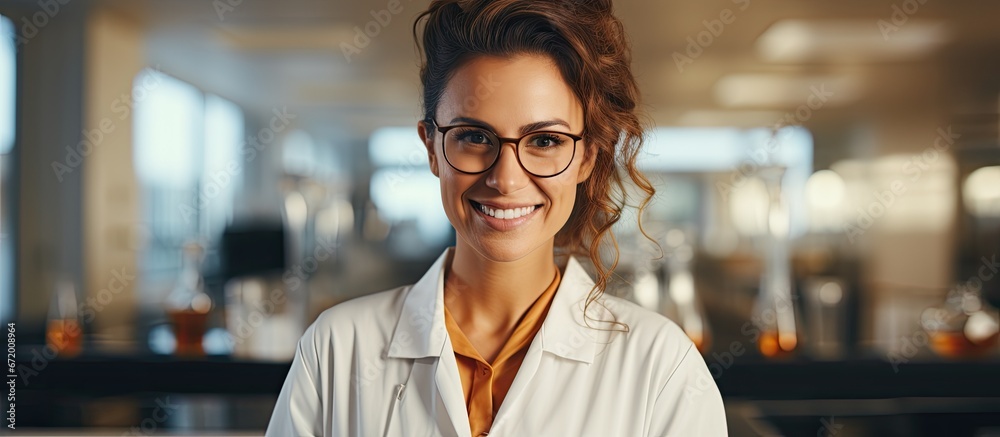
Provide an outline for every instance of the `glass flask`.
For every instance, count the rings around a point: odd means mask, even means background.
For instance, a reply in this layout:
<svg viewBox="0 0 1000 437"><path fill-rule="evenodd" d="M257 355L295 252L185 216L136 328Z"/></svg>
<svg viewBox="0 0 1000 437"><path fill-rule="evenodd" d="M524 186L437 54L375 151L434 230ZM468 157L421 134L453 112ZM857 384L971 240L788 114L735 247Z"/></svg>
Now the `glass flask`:
<svg viewBox="0 0 1000 437"><path fill-rule="evenodd" d="M983 356L995 352L998 341L999 324L996 310L983 301L980 291L964 285L960 285L952 289L942 305L928 308L921 313L921 325L928 334L930 349L941 356L951 358L967 358Z"/></svg>
<svg viewBox="0 0 1000 437"><path fill-rule="evenodd" d="M183 266L176 284L166 299L166 311L171 323L176 340L175 354L179 356L200 356L204 355L202 343L206 329L209 313L213 305L211 298L204 292L204 282L200 269L204 256L204 249L201 243L194 241L185 244L183 248L184 257Z"/></svg>
<svg viewBox="0 0 1000 437"><path fill-rule="evenodd" d="M82 349L82 327L77 309L78 303L74 284L69 281L60 281L57 285L50 306L46 329L46 344L61 357L71 357L79 355Z"/></svg>
<svg viewBox="0 0 1000 437"><path fill-rule="evenodd" d="M785 169L780 167L767 167L760 170L759 176L767 188L768 202L765 230L762 237L764 252L764 269L762 273L760 291L757 298L753 317L761 332L758 342L759 351L766 357L781 357L791 354L798 346L800 339L797 323L800 323L794 300L790 252L790 212L787 200L781 186Z"/></svg>

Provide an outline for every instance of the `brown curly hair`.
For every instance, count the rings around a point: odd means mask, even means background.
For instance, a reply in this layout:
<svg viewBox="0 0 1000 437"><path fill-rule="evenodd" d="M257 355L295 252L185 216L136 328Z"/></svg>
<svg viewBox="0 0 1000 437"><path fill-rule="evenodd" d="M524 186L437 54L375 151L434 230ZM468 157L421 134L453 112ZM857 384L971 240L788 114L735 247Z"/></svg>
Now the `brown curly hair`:
<svg viewBox="0 0 1000 437"><path fill-rule="evenodd" d="M517 0L436 0L414 21L413 32L418 48L422 47L423 62L420 72L425 123L433 118L449 80L457 69L470 59L481 56L509 57L520 54L542 54L554 60L563 77L584 107L584 136L588 144L586 154L595 146L597 155L591 176L577 187L575 205L567 222L555 236L555 246L561 253L583 255L591 258L597 273L597 278L585 304L589 307L603 293L618 262L618 245L610 228L621 218L627 199L624 177L628 177L644 194L638 206L639 230L655 244L642 228L641 217L655 190L647 178L637 169L636 160L643 141L644 130L637 114L640 93L630 68L631 52L622 24L614 15L611 0L567 0L545 1ZM605 266L600 253L606 242L613 248L611 265ZM608 323L622 326L628 332L628 326L615 320ZM419 27L424 24L421 39Z"/></svg>

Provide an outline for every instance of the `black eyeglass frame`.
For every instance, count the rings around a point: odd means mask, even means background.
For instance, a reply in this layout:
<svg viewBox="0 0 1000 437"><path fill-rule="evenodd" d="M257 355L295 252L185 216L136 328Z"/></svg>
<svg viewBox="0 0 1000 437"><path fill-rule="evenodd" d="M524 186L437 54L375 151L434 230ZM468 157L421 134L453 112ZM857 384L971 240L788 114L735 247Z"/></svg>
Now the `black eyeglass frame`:
<svg viewBox="0 0 1000 437"><path fill-rule="evenodd" d="M527 133L519 138L511 138L501 137L490 129L483 126L470 124L463 124L447 126L440 126L433 118L429 118L424 121L435 126L435 130L442 134L442 150L446 160L451 167L460 173L474 175L481 174L486 172L493 168L499 159L502 150L498 150L498 152L492 163L483 170L476 172L469 172L458 168L450 162L444 143L447 132L453 129L462 127L479 129L496 139L500 148L505 143L513 143L516 160L523 170L533 176L541 178L549 178L557 176L565 172L571 165L575 157L577 143L584 138L579 135L564 132L547 130L538 130ZM563 169L556 173L551 175L539 175L527 169L521 161L519 154L520 142L529 136L546 133L564 135L574 140L573 143L573 153L570 160Z"/></svg>

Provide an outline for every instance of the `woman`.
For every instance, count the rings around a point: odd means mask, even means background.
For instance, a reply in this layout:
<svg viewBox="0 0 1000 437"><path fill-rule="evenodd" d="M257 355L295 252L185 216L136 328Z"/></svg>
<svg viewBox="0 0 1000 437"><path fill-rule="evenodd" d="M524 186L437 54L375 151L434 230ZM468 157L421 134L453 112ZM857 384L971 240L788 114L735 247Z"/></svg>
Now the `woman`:
<svg viewBox="0 0 1000 437"><path fill-rule="evenodd" d="M616 250L609 230L623 209L621 169L646 195L642 207L654 191L634 165L643 132L635 112L639 93L629 68L629 51L620 22L612 14L611 1L437 0L417 19L414 35L423 21L422 44L425 61L421 71L425 119L416 126L427 150L431 171L439 178L444 208L456 232L456 246L445 251L418 283L352 300L327 309L303 335L266 433L270 436L586 436L714 436L727 434L722 400L703 359L683 332L665 317L603 292L613 266L605 267L599 254L607 241ZM583 253L598 273L596 283L574 255Z"/></svg>

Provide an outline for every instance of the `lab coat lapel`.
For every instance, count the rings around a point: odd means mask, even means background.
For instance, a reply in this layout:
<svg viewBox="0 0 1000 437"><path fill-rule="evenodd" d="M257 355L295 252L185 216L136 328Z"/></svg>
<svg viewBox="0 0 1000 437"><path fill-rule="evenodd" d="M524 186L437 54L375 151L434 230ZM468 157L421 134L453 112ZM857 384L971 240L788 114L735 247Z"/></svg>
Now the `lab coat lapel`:
<svg viewBox="0 0 1000 437"><path fill-rule="evenodd" d="M444 270L452 249L447 248L418 282L414 284L406 295L401 314L388 348L387 358L422 358L432 356L439 357L447 336L447 331L444 320L443 301Z"/></svg>
<svg viewBox="0 0 1000 437"><path fill-rule="evenodd" d="M393 421L392 426L386 431L387 436L469 437L469 426L464 409L464 401L462 397L456 397L454 393L462 393L461 388L456 389L447 372L447 363L436 357L415 359L405 387L404 397L399 409L399 419Z"/></svg>
<svg viewBox="0 0 1000 437"><path fill-rule="evenodd" d="M438 362L435 374L435 382L437 386L440 399L444 406L444 411L438 411L438 425L444 429L449 423L454 431L454 435L461 437L471 437L471 428L466 407L466 402L464 396L464 390L462 385L454 352L449 342L445 342L444 348Z"/></svg>
<svg viewBox="0 0 1000 437"><path fill-rule="evenodd" d="M525 355L515 377L502 402L490 430L499 429L510 413L507 412L525 390L535 375L540 363L542 354L541 342L539 340L538 336L535 337Z"/></svg>
<svg viewBox="0 0 1000 437"><path fill-rule="evenodd" d="M449 247L439 257L420 280L414 284L405 299L402 311L387 352L387 358L415 359L409 385L419 393L432 412L440 432L445 436L471 437L463 390L453 350L450 343L444 319L444 270L454 249ZM437 357L431 364L420 358ZM434 387L428 386L432 380Z"/></svg>
<svg viewBox="0 0 1000 437"><path fill-rule="evenodd" d="M603 300L593 302L588 309L591 319L589 327L583 314L587 298L595 283L575 257L570 256L563 274L563 278L540 330L541 346L543 350L561 357L590 364L593 360L596 350L596 341L601 337L600 331L595 331L592 327L608 328L593 320L605 320L609 314Z"/></svg>
<svg viewBox="0 0 1000 437"><path fill-rule="evenodd" d="M595 350L593 341L588 341L594 336L584 331L582 312L586 297L594 283L586 272L574 257L569 257L560 282L539 332L532 341L498 412L492 429L498 429L507 418L507 412L527 388L538 371L545 351L562 357L586 363L592 363Z"/></svg>

